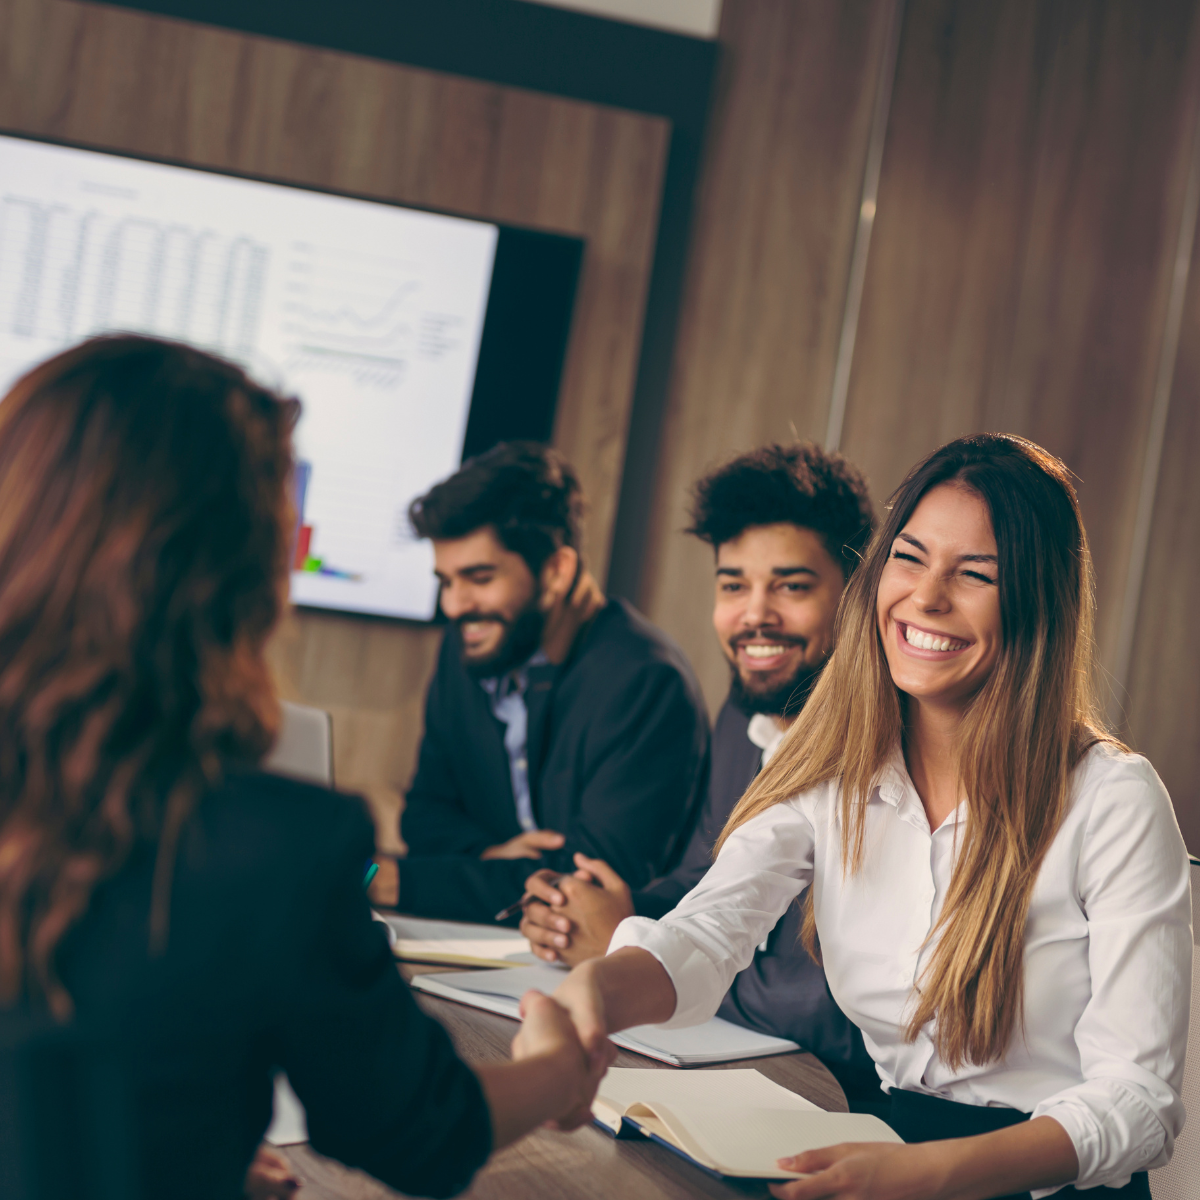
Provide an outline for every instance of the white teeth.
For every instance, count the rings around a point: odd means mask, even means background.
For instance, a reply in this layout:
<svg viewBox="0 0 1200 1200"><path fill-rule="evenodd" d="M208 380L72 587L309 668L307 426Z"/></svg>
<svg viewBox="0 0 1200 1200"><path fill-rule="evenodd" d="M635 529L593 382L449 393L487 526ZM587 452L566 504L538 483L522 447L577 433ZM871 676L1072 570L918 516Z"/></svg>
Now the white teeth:
<svg viewBox="0 0 1200 1200"><path fill-rule="evenodd" d="M755 644L747 645L745 644L741 647L747 656L760 658L773 657L785 652L786 647L779 645L763 645Z"/></svg>
<svg viewBox="0 0 1200 1200"><path fill-rule="evenodd" d="M908 643L918 648L937 651L944 651L957 650L967 646L967 642L941 637L937 637L916 629L911 626L905 626L905 638Z"/></svg>

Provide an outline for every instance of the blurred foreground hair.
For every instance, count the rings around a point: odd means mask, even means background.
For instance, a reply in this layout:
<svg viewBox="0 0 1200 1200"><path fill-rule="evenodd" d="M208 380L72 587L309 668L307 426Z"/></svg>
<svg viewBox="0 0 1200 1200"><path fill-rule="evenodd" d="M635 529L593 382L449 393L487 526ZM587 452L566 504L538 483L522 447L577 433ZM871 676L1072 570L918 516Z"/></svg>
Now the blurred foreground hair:
<svg viewBox="0 0 1200 1200"><path fill-rule="evenodd" d="M180 344L124 334L94 339L52 358L20 379L0 405L0 1005L40 997L60 1019L71 1015L71 1001L55 974L54 952L66 931L85 912L95 885L118 870L138 843L156 852L150 934L152 950L165 946L172 869L181 826L204 790L218 783L227 764L259 761L272 742L280 716L261 648L283 604L289 531L290 436L299 408L255 384L236 366Z"/></svg>
<svg viewBox="0 0 1200 1200"><path fill-rule="evenodd" d="M888 758L903 741L906 697L893 684L878 630L877 599L880 579L894 541L927 491L946 483L974 493L988 506L998 550L998 581L1002 636L999 660L964 714L957 741L958 773L969 811L948 894L930 939L938 942L917 986L906 1036L910 1042L931 1019L937 1052L952 1070L1001 1059L1022 1018L1024 932L1039 867L1065 816L1072 770L1097 741L1113 741L1103 730L1093 692L1093 584L1088 546L1069 472L1059 460L1029 441L1008 435L980 434L949 442L913 468L891 499L888 514L845 592L839 612L835 651L808 701L775 754L735 808L717 846L735 829L767 808L831 780L841 785L842 870L856 872L863 868L865 812L875 783ZM805 943L815 955L816 928L810 892L804 930Z"/></svg>

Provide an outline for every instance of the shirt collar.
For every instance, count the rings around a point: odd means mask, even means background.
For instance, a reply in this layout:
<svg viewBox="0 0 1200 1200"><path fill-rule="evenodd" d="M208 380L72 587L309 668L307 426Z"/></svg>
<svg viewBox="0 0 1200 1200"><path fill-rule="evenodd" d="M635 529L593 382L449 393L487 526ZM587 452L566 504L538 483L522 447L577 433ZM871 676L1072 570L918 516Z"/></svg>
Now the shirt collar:
<svg viewBox="0 0 1200 1200"><path fill-rule="evenodd" d="M922 821L927 825L923 805L910 776L901 747L896 745L881 769L875 785L875 793L880 799L896 808L899 816L908 812L919 813ZM948 817L940 828L956 825L965 820L967 813L965 798Z"/></svg>
<svg viewBox="0 0 1200 1200"><path fill-rule="evenodd" d="M876 784L876 789L880 799L898 808L910 790L915 794L915 789L909 776L901 747L897 744L889 755L880 771Z"/></svg>
<svg viewBox="0 0 1200 1200"><path fill-rule="evenodd" d="M528 672L530 668L546 665L551 662L540 648L524 663L501 676L483 678L479 680L481 687L490 695L501 699L514 693L524 694L528 684Z"/></svg>
<svg viewBox="0 0 1200 1200"><path fill-rule="evenodd" d="M780 728L773 718L763 713L755 713L750 719L747 731L748 739L762 751L762 762L765 766L777 749L787 731Z"/></svg>

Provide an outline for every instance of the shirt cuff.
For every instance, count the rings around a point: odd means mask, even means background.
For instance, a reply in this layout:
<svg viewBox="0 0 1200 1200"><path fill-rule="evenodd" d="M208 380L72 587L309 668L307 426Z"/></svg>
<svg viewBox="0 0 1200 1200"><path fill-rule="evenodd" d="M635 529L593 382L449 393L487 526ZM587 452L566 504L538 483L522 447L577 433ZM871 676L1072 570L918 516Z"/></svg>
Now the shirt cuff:
<svg viewBox="0 0 1200 1200"><path fill-rule="evenodd" d="M1048 1098L1035 1108L1032 1117L1048 1116L1060 1124L1071 1140L1077 1155L1079 1170L1074 1185L1081 1190L1099 1186L1119 1188L1128 1183L1133 1173L1162 1165L1167 1159L1165 1129L1149 1105L1139 1096L1111 1080L1093 1079L1081 1086ZM1033 1190L1033 1200L1053 1194L1058 1188Z"/></svg>
<svg viewBox="0 0 1200 1200"><path fill-rule="evenodd" d="M727 989L710 959L685 936L660 922L647 918L634 916L624 919L618 926L610 942L608 953L627 947L635 947L647 951L663 966L671 980L676 994L676 1008L671 1018L658 1027L665 1028L679 1028L702 1024L714 1016Z"/></svg>

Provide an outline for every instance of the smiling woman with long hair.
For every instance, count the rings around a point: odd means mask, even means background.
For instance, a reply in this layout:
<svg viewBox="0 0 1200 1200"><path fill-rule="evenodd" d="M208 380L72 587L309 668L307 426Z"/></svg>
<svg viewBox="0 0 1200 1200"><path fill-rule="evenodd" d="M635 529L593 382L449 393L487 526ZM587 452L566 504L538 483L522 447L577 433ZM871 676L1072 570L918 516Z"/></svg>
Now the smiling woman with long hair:
<svg viewBox="0 0 1200 1200"><path fill-rule="evenodd" d="M659 1021L688 1026L712 1015L730 981L799 892L811 883L805 927L809 948L822 956L833 997L862 1031L882 1081L881 1112L910 1146L846 1145L780 1162L809 1177L771 1188L785 1200L1009 1197L1075 1183L1092 1195L1150 1196L1145 1169L1167 1162L1184 1116L1180 1099L1192 950L1188 861L1169 800L1152 767L1104 732L1092 693L1092 578L1087 543L1068 471L1043 449L1011 435L977 435L950 443L913 468L842 600L836 650L802 715L732 814L705 880L660 923L632 917L619 927L606 958L577 968L554 997L570 1008L586 1045L628 1025Z"/></svg>
<svg viewBox="0 0 1200 1200"><path fill-rule="evenodd" d="M284 604L291 522L291 437L299 406L258 386L232 364L177 344L132 335L95 339L50 360L20 379L0 405L0 1031L68 1019L122 1062L135 1109L145 1197L236 1197L271 1113L272 1071L283 1068L307 1108L312 1145L413 1194L446 1195L461 1189L492 1149L553 1118L569 1126L583 1120L604 1060L586 1058L564 1014L545 997L529 996L512 1063L471 1071L457 1058L443 1030L417 1010L367 905L361 880L374 843L362 802L255 770L275 736L278 712L262 650ZM259 1194L289 1180L259 1173Z"/></svg>

